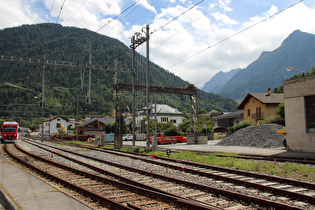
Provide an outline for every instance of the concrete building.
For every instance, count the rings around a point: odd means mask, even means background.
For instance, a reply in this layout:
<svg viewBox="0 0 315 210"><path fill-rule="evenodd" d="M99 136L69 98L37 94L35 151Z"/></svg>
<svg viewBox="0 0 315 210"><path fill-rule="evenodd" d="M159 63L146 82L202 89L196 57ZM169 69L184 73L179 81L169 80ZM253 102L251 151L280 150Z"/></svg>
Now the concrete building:
<svg viewBox="0 0 315 210"><path fill-rule="evenodd" d="M272 116L276 116L276 112L278 109L278 105L283 102L284 102L284 94L279 94L271 93L271 89L269 88L267 93L248 93L247 95L243 100L238 107L238 109L242 109L244 113L244 121L250 121L255 123L259 121L259 120L263 120L268 118Z"/></svg>
<svg viewBox="0 0 315 210"><path fill-rule="evenodd" d="M286 126L286 130L287 150L292 151L315 152L315 75L289 80L283 82L284 92L285 114Z"/></svg>

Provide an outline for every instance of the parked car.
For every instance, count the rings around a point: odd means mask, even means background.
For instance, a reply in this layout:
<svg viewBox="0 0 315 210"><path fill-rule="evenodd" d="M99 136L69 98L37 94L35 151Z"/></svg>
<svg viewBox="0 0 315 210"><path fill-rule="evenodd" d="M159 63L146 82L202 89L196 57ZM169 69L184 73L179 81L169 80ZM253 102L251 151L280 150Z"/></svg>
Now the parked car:
<svg viewBox="0 0 315 210"><path fill-rule="evenodd" d="M122 138L123 141L132 141L133 140L133 136L130 134L124 134Z"/></svg>

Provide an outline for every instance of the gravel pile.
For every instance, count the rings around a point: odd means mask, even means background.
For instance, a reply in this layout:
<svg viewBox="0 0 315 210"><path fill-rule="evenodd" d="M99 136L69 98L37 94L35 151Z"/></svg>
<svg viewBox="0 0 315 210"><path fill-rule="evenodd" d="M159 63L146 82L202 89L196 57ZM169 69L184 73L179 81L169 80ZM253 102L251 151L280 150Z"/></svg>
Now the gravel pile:
<svg viewBox="0 0 315 210"><path fill-rule="evenodd" d="M285 127L280 125L274 124L263 124L265 125L260 125L250 126L239 130L233 134L225 138L217 144L215 145L222 146L243 146L247 147L266 148L272 148L283 147L283 141L285 138L285 136L276 132L285 128Z"/></svg>

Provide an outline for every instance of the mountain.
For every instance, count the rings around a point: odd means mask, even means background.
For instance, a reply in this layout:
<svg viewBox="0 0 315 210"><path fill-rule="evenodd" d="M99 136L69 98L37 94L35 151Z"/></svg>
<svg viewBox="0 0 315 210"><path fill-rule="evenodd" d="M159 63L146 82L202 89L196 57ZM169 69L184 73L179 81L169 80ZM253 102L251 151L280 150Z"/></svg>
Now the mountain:
<svg viewBox="0 0 315 210"><path fill-rule="evenodd" d="M223 86L217 93L225 97L230 97L241 101L248 93L265 93L269 87L272 89L281 86L284 80L291 78L294 74L300 74L296 71L287 72L286 67L291 67L309 72L315 64L315 35L296 30L287 37L278 48L270 52L262 52L259 58L244 69L241 70L236 74L227 82Z"/></svg>
<svg viewBox="0 0 315 210"><path fill-rule="evenodd" d="M209 93L211 92L216 93L230 80L233 76L241 70L239 67L238 69L234 69L228 72L223 72L221 71L213 76L209 81L204 84L204 86L200 89L202 90Z"/></svg>
<svg viewBox="0 0 315 210"><path fill-rule="evenodd" d="M6 117L16 115L20 116L37 117L41 116L39 99L43 82L45 89L45 116L51 115L76 116L78 96L78 109L80 117L86 114L113 114L114 110L113 82L113 71L97 70L91 70L91 104L86 104L85 101L88 89L89 73L88 69L72 68L48 65L43 66L20 62L9 62L0 59L0 102L1 106L0 115ZM44 23L45 24L27 25L0 30L0 51L1 55L39 59L53 60L87 64L91 53L91 63L97 65L105 65L114 67L116 58L118 67L131 68L132 62L132 52L130 48L118 40L84 29L73 27L64 27L58 24ZM200 91L198 95L198 104L200 109L223 111L232 111L236 109L237 101L214 94ZM160 67L154 63L150 62L150 86L180 87L189 83ZM151 94L149 99L157 103L164 103L181 110L189 112L190 102L189 97L169 94ZM137 52L136 57L136 71L135 76L136 84L145 85L146 71L143 67L146 59ZM146 98L145 92L136 92L136 109L138 110L145 106ZM131 73L125 72L117 72L117 83L131 83ZM127 105L131 108L132 98L131 92L122 91L120 98L121 103ZM13 88L9 83L25 89ZM57 87L65 87L58 91ZM83 89L80 88L83 80Z"/></svg>

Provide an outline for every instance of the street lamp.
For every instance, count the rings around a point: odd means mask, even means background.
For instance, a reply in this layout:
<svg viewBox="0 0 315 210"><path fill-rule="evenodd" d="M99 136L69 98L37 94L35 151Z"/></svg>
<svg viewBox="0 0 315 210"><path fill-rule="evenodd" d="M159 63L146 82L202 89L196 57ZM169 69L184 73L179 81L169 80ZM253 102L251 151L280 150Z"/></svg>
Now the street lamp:
<svg viewBox="0 0 315 210"><path fill-rule="evenodd" d="M302 70L296 69L291 67L287 67L286 70L289 71L298 71L306 74L306 72Z"/></svg>

